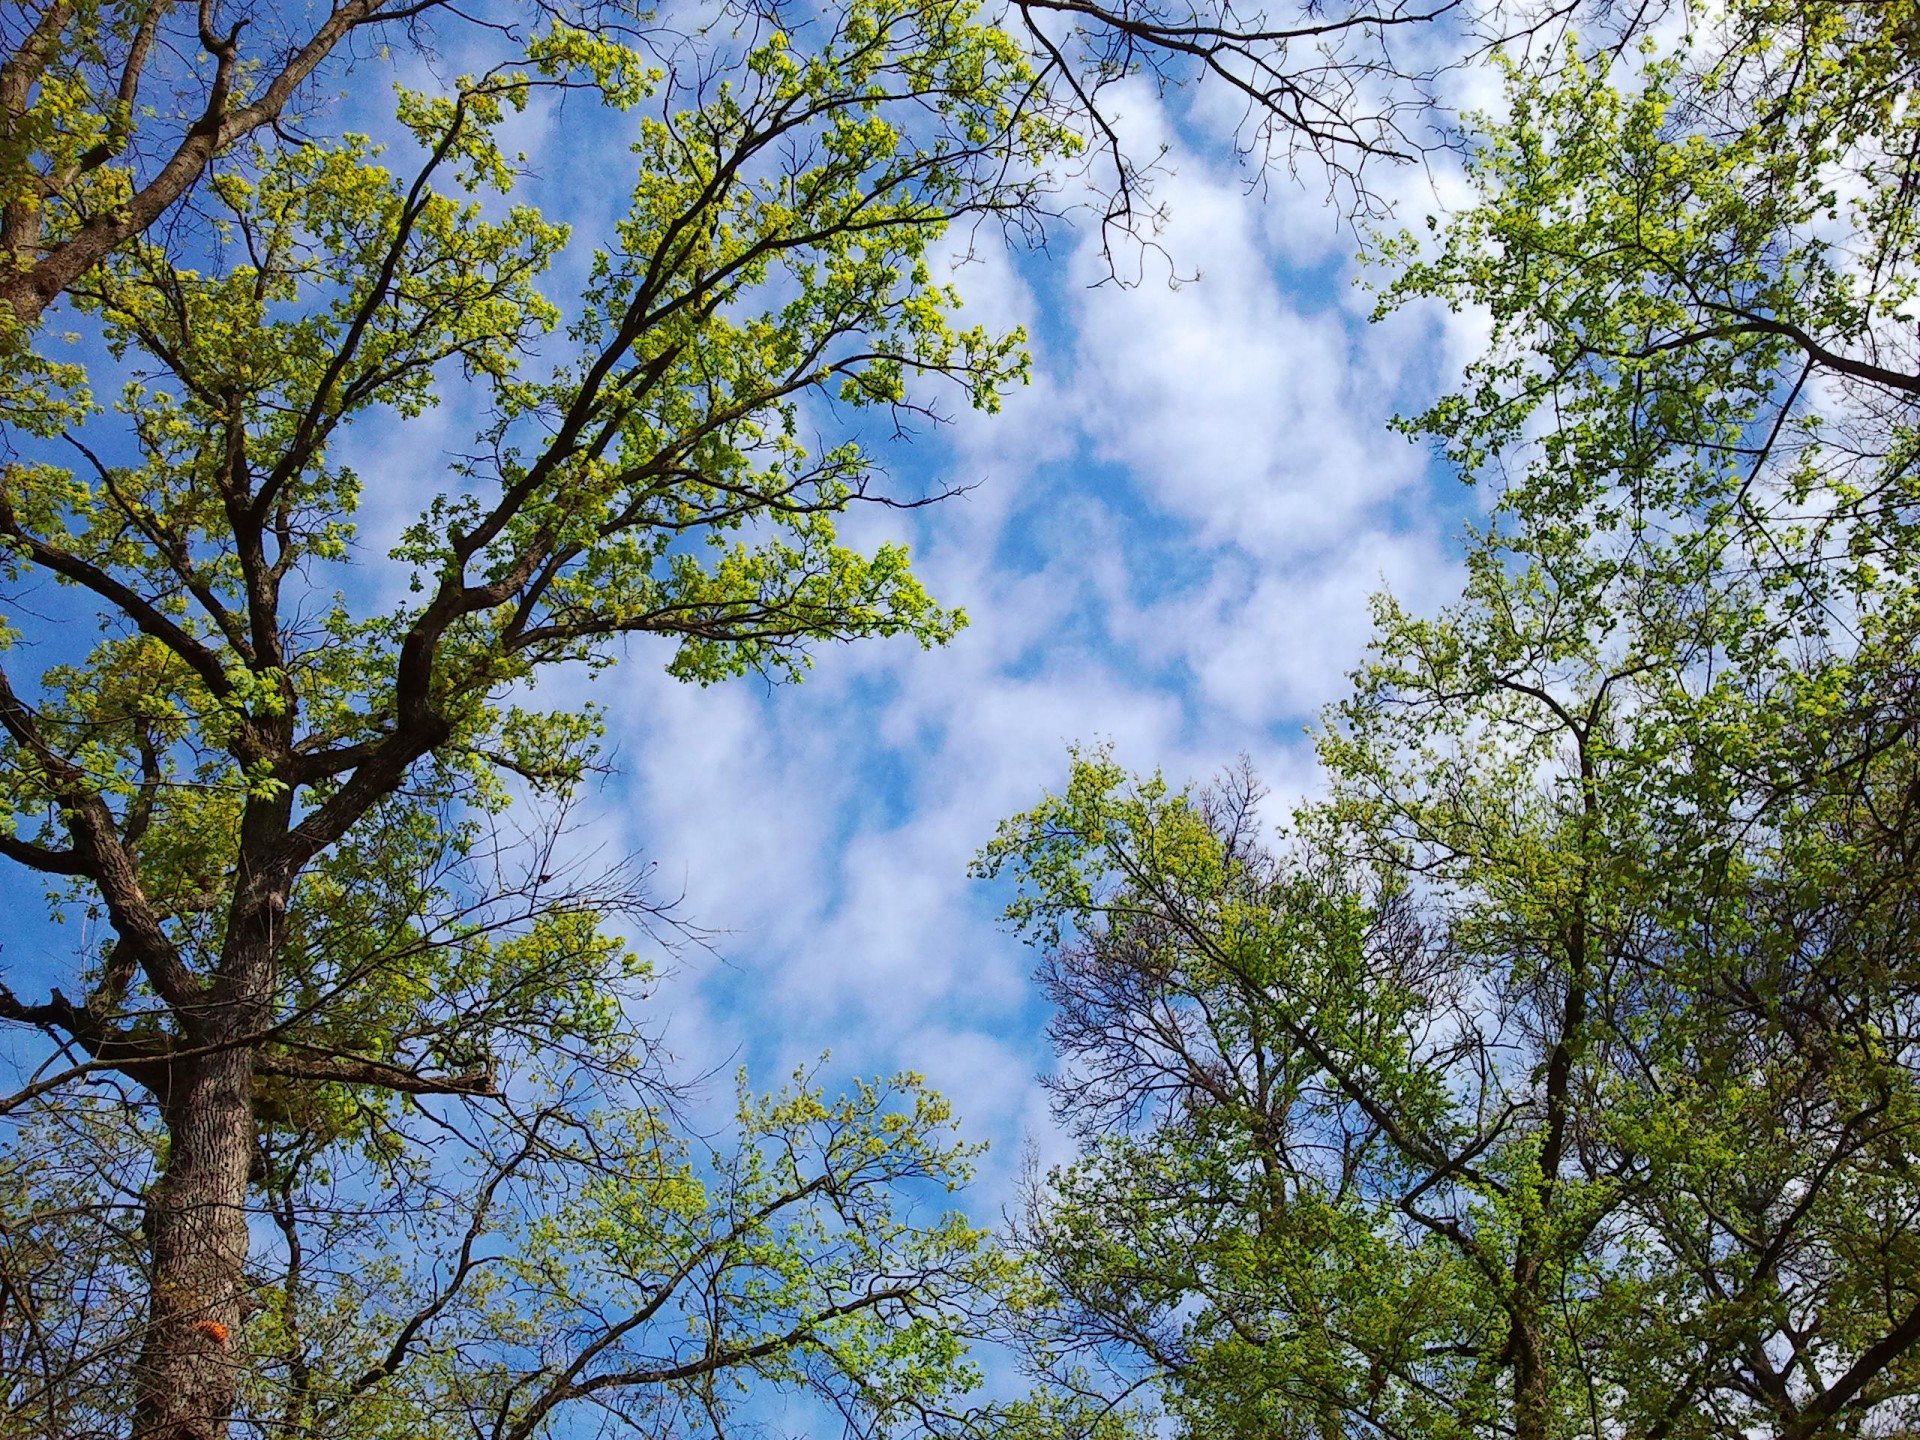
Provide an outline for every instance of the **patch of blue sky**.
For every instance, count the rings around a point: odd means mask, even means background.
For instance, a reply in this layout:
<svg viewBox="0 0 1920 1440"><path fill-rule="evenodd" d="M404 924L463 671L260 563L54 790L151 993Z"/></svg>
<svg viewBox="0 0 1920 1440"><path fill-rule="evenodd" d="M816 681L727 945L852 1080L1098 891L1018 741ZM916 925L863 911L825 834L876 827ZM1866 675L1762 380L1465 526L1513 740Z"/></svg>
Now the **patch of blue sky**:
<svg viewBox="0 0 1920 1440"><path fill-rule="evenodd" d="M933 655L899 641L824 651L805 685L770 689L749 682L695 693L663 681L643 653L605 680L615 732L631 724L618 791L624 832L685 879L687 913L717 930L725 964L688 967L662 994L670 1042L692 1062L739 1059L768 1079L831 1048L838 1073L917 1068L953 1096L970 1132L994 1142L974 1205L989 1218L1009 1200L1024 1142L1062 1154L1034 1076L1047 1067L1043 1012L1026 981L1032 958L995 924L1005 894L966 878L966 864L999 820L1063 777L1070 744L1110 742L1126 764L1200 779L1248 752L1275 786L1274 818L1315 783L1304 727L1339 694L1367 639L1366 597L1386 583L1422 604L1454 588L1459 524L1475 502L1384 423L1393 410L1423 401L1438 370L1426 349L1452 343L1433 320L1368 328L1347 295L1346 261L1293 266L1234 176L1184 181L1210 234L1174 206L1166 245L1229 253L1190 287L1088 288L1098 256L1084 233L1041 255L988 260L961 272L993 310L1023 295L1035 303L1036 380L996 417L962 415L946 431L882 453L903 483L921 472L975 488L927 510L870 519L914 539L920 568L937 596L968 609L972 628ZM1312 204L1284 188L1267 205Z"/></svg>

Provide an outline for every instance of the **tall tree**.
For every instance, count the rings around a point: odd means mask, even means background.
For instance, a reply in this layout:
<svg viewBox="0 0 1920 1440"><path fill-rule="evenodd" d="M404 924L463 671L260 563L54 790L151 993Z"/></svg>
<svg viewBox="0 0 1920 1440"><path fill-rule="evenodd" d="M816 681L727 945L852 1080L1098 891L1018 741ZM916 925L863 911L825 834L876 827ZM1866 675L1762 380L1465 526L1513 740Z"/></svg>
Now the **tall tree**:
<svg viewBox="0 0 1920 1440"><path fill-rule="evenodd" d="M1106 1386L1158 1385L1183 1434L1826 1436L1899 1428L1920 1408L1920 1194L1909 1158L1920 1137L1920 976L1915 976L1914 747L1887 714L1911 688L1912 625L1895 640L1905 691L1861 648L1809 668L1797 635L1769 646L1740 631L1755 594L1660 562L1661 584L1635 572L1660 543L1641 535L1639 560L1513 540L1481 550L1467 600L1435 620L1386 611L1376 658L1324 747L1334 799L1302 812L1281 844L1263 842L1246 782L1199 796L1129 779L1103 756L1080 761L1066 790L1002 829L986 868L1013 867L1025 887L1012 915L1046 950L1041 982L1057 1008L1058 1108L1086 1139L1081 1159L1038 1180L1019 1239L1054 1287L1035 1319L1036 1351L1058 1377L1106 1366Z"/></svg>
<svg viewBox="0 0 1920 1440"><path fill-rule="evenodd" d="M518 63L400 101L404 171L352 135L224 153L176 222L129 235L66 290L123 379L111 410L96 404L77 364L15 367L7 383L13 457L0 472L0 560L13 591L0 723L10 822L0 852L105 922L72 979L35 998L0 989L0 1019L44 1033L58 1056L12 1101L97 1136L112 1114L157 1168L149 1184L119 1163L116 1184L139 1184L139 1348L89 1328L82 1349L113 1360L134 1435L177 1440L224 1435L250 1372L235 1360L264 1283L249 1270L255 1194L273 1214L312 1200L343 1144L405 1170L399 1151L451 1114L429 1097L484 1099L475 1163L502 1177L560 1153L533 1084L558 1056L618 1081L645 1062L621 1013L643 971L598 925L638 901L621 877L573 887L498 834L510 779L563 808L591 763L593 717L537 708L528 687L554 664L604 662L620 637L660 636L683 679L798 671L810 644L901 633L937 644L960 622L926 596L893 544L862 554L836 541L835 516L882 493L851 431L862 408L923 406L936 379L985 407L1022 374L1021 336L952 326L958 296L931 278L927 252L954 220L1025 221L1067 141L1013 41L962 5L880 0L789 30L771 14L744 17L739 36L661 57L558 23L541 30ZM535 288L568 234L510 196L518 176L493 137L505 114L550 90L628 118L637 162L628 206L564 309ZM349 426L418 415L457 374L487 418L469 453L408 497L423 510L382 567L355 534L363 481L336 458ZM45 579L103 620L97 644L59 643L61 616L25 599ZM663 1301L709 1264L729 1274L741 1261L694 1248L679 1260L631 1261ZM845 435L812 452L798 438L809 398ZM125 1111L74 1099L73 1085L102 1076L124 1084ZM573 1375L625 1330L574 1329ZM9 1403L46 1402L31 1346ZM851 1206L830 1165L793 1183ZM642 1130L609 1164L626 1174L659 1144ZM917 1131L881 1129L910 1171ZM509 1387L496 1414L511 1417L530 1392ZM307 1243L282 1223L281 1264ZM396 499L412 477L375 476Z"/></svg>
<svg viewBox="0 0 1920 1440"><path fill-rule="evenodd" d="M1024 1238L1057 1287L1042 1354L1102 1358L1128 1383L1159 1382L1177 1422L1194 1434L1838 1436L1903 1430L1920 1410L1920 1203L1910 1159L1920 1136L1914 696L1920 611L1912 570L1913 39L1879 8L1754 6L1616 84L1606 52L1510 67L1509 107L1473 152L1479 197L1428 250L1402 239L1393 302L1431 295L1491 310L1494 338L1464 387L1415 423L1494 493L1491 521L1470 542L1463 599L1433 618L1381 601L1374 651L1319 742L1331 793L1274 844L1259 836L1246 783L1198 796L1128 779L1103 756L1084 758L1065 791L1005 827L985 863L1014 866L1027 888L1012 914L1042 945L1062 1057L1061 1108L1089 1137L1083 1159L1038 1183Z"/></svg>

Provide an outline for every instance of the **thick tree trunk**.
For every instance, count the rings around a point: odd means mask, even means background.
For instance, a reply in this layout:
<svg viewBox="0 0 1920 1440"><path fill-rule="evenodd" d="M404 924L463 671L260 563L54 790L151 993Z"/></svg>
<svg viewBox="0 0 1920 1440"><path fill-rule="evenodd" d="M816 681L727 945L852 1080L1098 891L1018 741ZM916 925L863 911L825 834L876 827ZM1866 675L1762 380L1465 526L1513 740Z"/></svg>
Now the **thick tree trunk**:
<svg viewBox="0 0 1920 1440"><path fill-rule="evenodd" d="M1513 1389L1513 1440L1552 1440L1554 1426L1548 1386L1549 1376L1538 1319L1537 1295L1527 1293L1515 1308L1511 1334Z"/></svg>
<svg viewBox="0 0 1920 1440"><path fill-rule="evenodd" d="M235 1360L249 1238L245 1204L254 1142L252 1106L253 1054L246 1045L179 1063L165 1109L170 1149L164 1173L148 1192L145 1221L151 1254L149 1317L136 1379L133 1440L225 1440L237 1390Z"/></svg>

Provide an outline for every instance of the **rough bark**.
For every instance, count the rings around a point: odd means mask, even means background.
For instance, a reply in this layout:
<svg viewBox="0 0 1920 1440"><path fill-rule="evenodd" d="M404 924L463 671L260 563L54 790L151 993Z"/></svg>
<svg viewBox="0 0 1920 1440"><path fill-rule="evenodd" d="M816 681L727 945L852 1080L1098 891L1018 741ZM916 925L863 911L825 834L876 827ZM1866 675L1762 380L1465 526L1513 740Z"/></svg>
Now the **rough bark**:
<svg viewBox="0 0 1920 1440"><path fill-rule="evenodd" d="M136 1440L225 1440L238 1384L232 1352L241 1319L248 1240L246 1197L253 1142L252 1112L253 1056L248 1046L238 1046L180 1064L165 1114L170 1148L165 1173L148 1191L145 1221L152 1263L148 1323L137 1370L133 1434Z"/></svg>
<svg viewBox="0 0 1920 1440"><path fill-rule="evenodd" d="M1538 1270L1516 1276L1516 1288L1519 1292L1514 1308L1509 1339L1513 1382L1513 1440L1550 1440L1553 1430L1549 1391L1549 1377L1539 1320Z"/></svg>

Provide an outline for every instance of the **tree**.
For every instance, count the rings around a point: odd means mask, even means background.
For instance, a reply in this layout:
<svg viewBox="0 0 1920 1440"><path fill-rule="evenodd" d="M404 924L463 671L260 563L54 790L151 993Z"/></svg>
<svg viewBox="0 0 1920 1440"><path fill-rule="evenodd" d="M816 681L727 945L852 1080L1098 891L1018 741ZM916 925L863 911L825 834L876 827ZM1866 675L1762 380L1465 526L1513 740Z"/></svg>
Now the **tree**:
<svg viewBox="0 0 1920 1440"><path fill-rule="evenodd" d="M1702 650L1654 649L1643 626L1618 653L1576 645L1569 617L1647 600L1624 586L1578 588L1517 545L1485 567L1488 586L1441 620L1392 616L1347 731L1325 742L1337 796L1277 848L1261 844L1246 784L1198 796L1128 779L1104 756L1079 762L1067 790L1004 827L987 867L1013 866L1026 888L1012 915L1047 947L1041 982L1056 1006L1059 1109L1087 1139L1081 1159L1038 1182L1019 1239L1055 1289L1035 1325L1046 1365L1110 1365L1113 1385L1160 1384L1185 1434L1830 1436L1910 1423L1920 1385L1920 1202L1910 1161L1918 1130L1911 752L1899 745L1841 783L1783 793L1845 743L1829 726L1836 677L1744 672L1695 690Z"/></svg>
<svg viewBox="0 0 1920 1440"><path fill-rule="evenodd" d="M1330 798L1302 808L1277 844L1262 842L1247 780L1198 794L1129 779L1104 755L1081 757L1065 790L1005 826L983 862L1023 882L1011 917L1041 944L1061 1057L1060 1108L1087 1136L1081 1160L1038 1181L1022 1238L1056 1289L1038 1323L1048 1363L1103 1360L1125 1384L1158 1384L1183 1431L1204 1434L1831 1436L1901 1431L1920 1409L1916 902L1915 593L1911 560L1911 38L1878 9L1749 6L1616 88L1605 52L1510 68L1510 107L1473 152L1479 196L1427 253L1402 239L1392 304L1428 294L1489 307L1495 336L1462 389L1419 420L1467 475L1494 486L1491 520L1470 539L1462 600L1430 619L1380 601L1374 650L1319 738Z"/></svg>
<svg viewBox="0 0 1920 1440"><path fill-rule="evenodd" d="M74 978L35 999L0 991L0 1016L53 1042L51 1066L8 1103L107 1145L115 1186L137 1185L140 1242L115 1241L125 1191L90 1204L86 1245L123 1258L118 1285L143 1291L137 1356L103 1323L126 1305L76 1319L85 1368L144 1438L224 1435L251 1371L234 1360L270 1281L251 1271L254 1196L281 1220L280 1264L296 1265L320 1200L355 1153L390 1200L412 1185L478 1197L563 1155L554 1125L587 1126L576 1071L629 1098L647 1060L624 1015L646 973L602 923L646 908L637 877L551 874L552 833L519 844L506 828L509 779L563 817L592 760L593 716L538 708L529 687L554 664L603 662L618 636L669 638L673 673L703 683L741 672L797 673L811 643L899 633L939 643L961 620L925 595L896 545L861 554L836 542L834 516L881 493L846 417L868 407L924 408L928 376L987 406L1023 372L1020 338L950 325L959 297L930 276L928 250L954 220L1024 221L1067 142L1013 42L962 6L882 1L789 31L770 14L744 19L736 54L690 49L672 67L604 35L550 24L515 63L399 102L406 171L353 135L224 152L169 224L127 235L65 292L108 351L95 368L124 382L109 411L72 362L14 368L6 404L16 455L0 474L0 545L16 598L35 576L54 579L103 623L91 648L31 649L62 617L15 603L0 711L10 824L0 851L105 925ZM633 117L636 170L630 205L565 311L535 288L568 235L510 196L516 171L492 138L504 115L549 91ZM333 457L348 426L419 413L454 374L485 399L485 429L392 552L407 599L380 599L353 527L363 482ZM408 1157L467 1097L475 1189ZM834 1126L881 1137L899 1174L950 1175L953 1160L869 1110ZM58 1411L32 1346L8 1398L29 1426ZM812 454L798 436L807 396L838 406L846 437ZM662 1145L642 1109L610 1153L645 1173ZM795 1302L799 1343L820 1345L834 1313ZM852 1205L827 1163L798 1199ZM102 1077L125 1088L110 1107L77 1099L74 1084ZM504 1434L539 1387L508 1390L492 1423ZM809 1121L749 1126L748 1151ZM895 1252L847 1213L874 1265ZM393 1363L410 1359L420 1330L399 1329ZM48 1240L31 1201L22 1244ZM565 1332L595 1354L591 1325ZM909 1267L903 1297L929 1283Z"/></svg>
<svg viewBox="0 0 1920 1440"><path fill-rule="evenodd" d="M778 1096L742 1095L736 1128L709 1151L686 1142L664 1108L631 1088L552 1091L505 1123L479 1112L411 1116L342 1087L308 1097L304 1116L263 1122L255 1210L271 1228L249 1253L243 1325L195 1320L202 1350L238 1387L229 1422L243 1433L292 1437L521 1437L619 1421L665 1434L721 1430L776 1388L808 1397L858 1435L888 1434L950 1405L976 1382L962 1342L987 1327L982 1300L1004 1288L1005 1268L956 1212L917 1219L905 1193L963 1184L971 1148L954 1141L946 1107L908 1075L830 1101L804 1076ZM145 1171L122 1114L72 1104L39 1118L44 1148L6 1151L7 1406L0 1435L113 1435L125 1426L145 1292L137 1209Z"/></svg>

